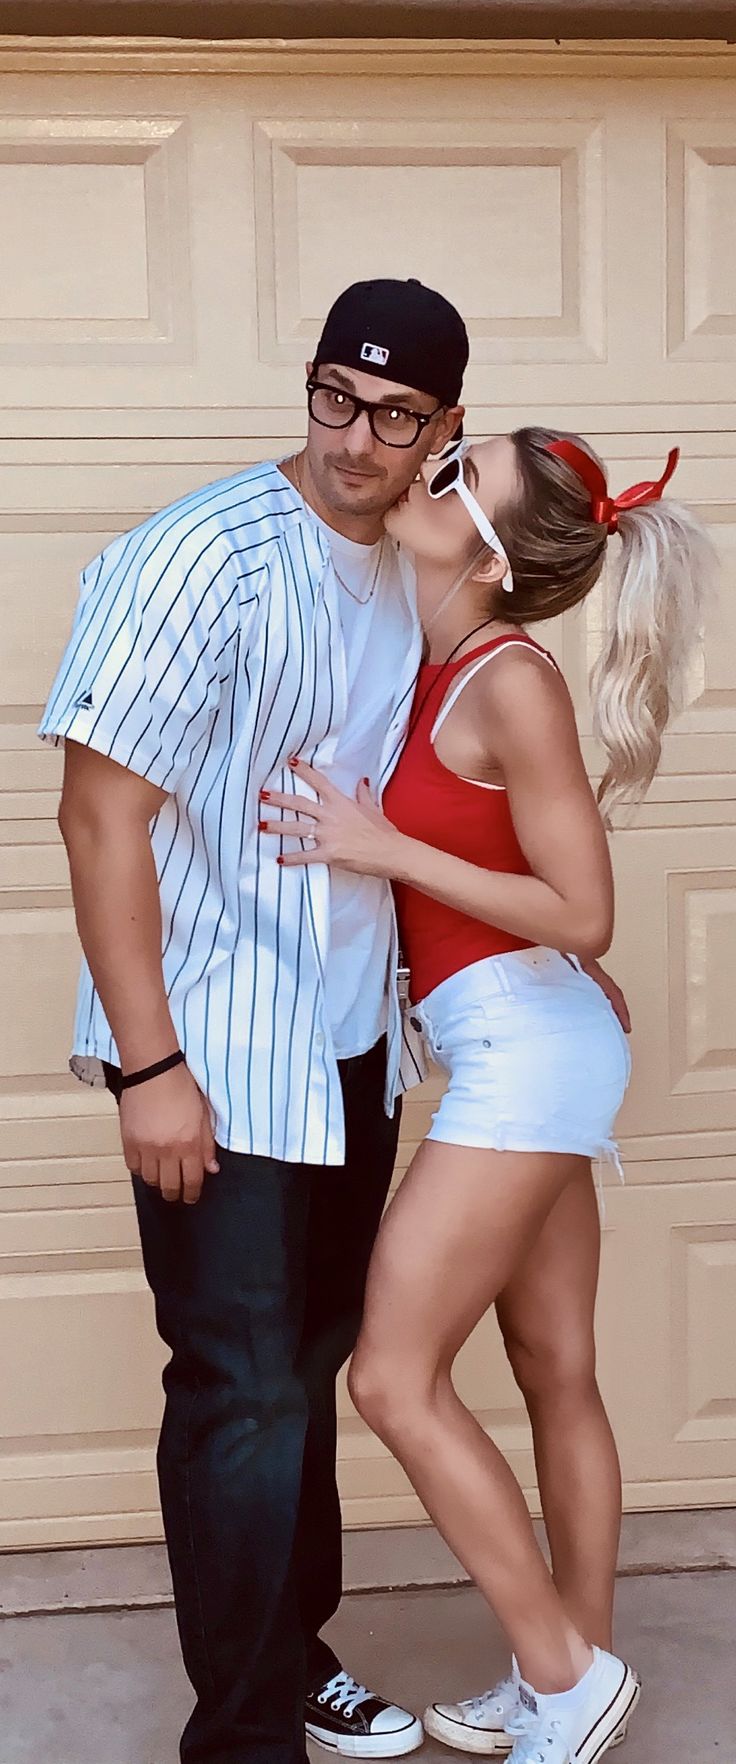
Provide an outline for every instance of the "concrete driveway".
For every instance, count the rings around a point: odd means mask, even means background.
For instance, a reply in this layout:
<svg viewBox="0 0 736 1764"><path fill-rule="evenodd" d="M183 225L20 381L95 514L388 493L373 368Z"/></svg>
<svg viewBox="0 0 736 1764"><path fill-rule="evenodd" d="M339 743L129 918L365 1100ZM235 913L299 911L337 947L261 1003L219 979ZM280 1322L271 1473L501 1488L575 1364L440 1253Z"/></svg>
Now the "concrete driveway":
<svg viewBox="0 0 736 1764"><path fill-rule="evenodd" d="M0 1620L0 1752L1 1764L178 1764L177 1738L192 1701L179 1659L173 1612L163 1603L157 1608L6 1616ZM736 1570L716 1571L639 1575L621 1579L618 1592L618 1647L642 1673L645 1691L625 1749L612 1755L627 1764L736 1764ZM504 1665L501 1640L477 1592L464 1585L389 1593L356 1593L345 1598L332 1637L350 1670L386 1694L419 1711L433 1698L453 1698L486 1689ZM441 1747L427 1742L421 1757L431 1764L451 1756Z"/></svg>

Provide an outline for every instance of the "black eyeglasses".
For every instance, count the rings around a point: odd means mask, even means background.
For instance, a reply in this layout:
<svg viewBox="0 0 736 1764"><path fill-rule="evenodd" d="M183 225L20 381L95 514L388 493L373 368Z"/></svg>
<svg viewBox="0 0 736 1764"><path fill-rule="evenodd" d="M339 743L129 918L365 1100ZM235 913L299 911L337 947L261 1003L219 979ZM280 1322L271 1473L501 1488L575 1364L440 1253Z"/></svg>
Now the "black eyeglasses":
<svg viewBox="0 0 736 1764"><path fill-rule="evenodd" d="M445 407L441 403L430 413L420 413L401 406L366 401L335 386L311 378L306 381L309 414L319 425L333 429L346 429L352 425L363 410L367 413L371 431L375 438L387 446L410 449L417 442L428 423Z"/></svg>

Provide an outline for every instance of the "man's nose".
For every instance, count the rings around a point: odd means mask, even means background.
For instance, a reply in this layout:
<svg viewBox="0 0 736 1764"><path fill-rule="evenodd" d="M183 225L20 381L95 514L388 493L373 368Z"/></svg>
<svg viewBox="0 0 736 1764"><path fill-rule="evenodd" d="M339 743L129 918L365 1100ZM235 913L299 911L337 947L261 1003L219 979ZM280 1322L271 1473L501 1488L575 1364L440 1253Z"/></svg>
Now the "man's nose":
<svg viewBox="0 0 736 1764"><path fill-rule="evenodd" d="M374 437L371 429L367 412L360 411L353 422L345 432L345 448L353 457L373 452L374 446Z"/></svg>

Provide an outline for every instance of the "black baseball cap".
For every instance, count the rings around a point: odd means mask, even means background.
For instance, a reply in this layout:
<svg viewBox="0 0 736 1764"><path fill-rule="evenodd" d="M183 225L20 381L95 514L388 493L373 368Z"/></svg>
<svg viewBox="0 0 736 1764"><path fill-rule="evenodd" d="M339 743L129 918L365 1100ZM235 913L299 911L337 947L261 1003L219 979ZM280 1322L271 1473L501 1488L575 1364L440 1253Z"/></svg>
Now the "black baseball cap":
<svg viewBox="0 0 736 1764"><path fill-rule="evenodd" d="M314 368L328 362L392 381L434 397L438 403L450 407L458 403L469 355L469 342L464 322L455 307L441 294L412 278L406 280L380 279L355 283L340 295L329 312L314 358Z"/></svg>

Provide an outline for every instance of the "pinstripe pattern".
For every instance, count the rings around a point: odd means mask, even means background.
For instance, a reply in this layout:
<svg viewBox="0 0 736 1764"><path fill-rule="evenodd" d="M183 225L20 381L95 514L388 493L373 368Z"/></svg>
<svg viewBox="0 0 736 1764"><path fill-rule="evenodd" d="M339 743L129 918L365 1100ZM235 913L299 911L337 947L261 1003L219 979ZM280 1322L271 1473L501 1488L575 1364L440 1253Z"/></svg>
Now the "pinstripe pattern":
<svg viewBox="0 0 736 1764"><path fill-rule="evenodd" d="M342 636L326 541L277 465L269 463L195 492L109 545L84 571L74 627L38 733L49 741L71 738L113 758L170 793L151 829L161 896L164 974L172 1016L191 1070L213 1105L218 1143L231 1149L315 1164L343 1162L344 1132L340 1084L325 1007L324 971L329 939L329 874L325 868L285 869L275 864L276 843L258 834L259 789L295 790L287 756L296 751L320 769L329 769L345 718L344 668L335 665ZM87 966L82 966L71 1068L88 1081L101 1081L100 1059L117 1062L115 1045ZM408 654L397 664L396 694L381 765L381 787L387 782L403 743L419 657L417 624L409 617ZM395 1092L423 1076L420 1052L403 1041L396 995L390 999L386 1107L392 1113Z"/></svg>

